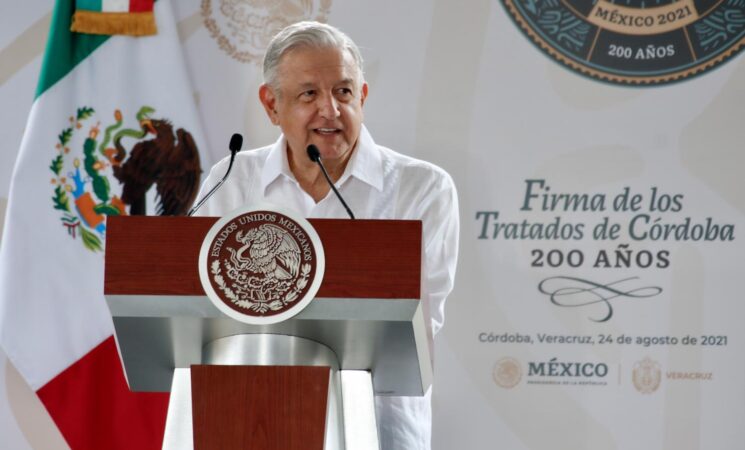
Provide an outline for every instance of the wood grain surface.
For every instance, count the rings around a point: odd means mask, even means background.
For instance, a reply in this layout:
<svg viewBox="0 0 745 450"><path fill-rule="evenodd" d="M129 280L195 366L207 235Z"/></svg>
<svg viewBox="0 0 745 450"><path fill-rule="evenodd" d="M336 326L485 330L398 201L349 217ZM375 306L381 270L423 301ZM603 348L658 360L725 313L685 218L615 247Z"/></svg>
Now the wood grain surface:
<svg viewBox="0 0 745 450"><path fill-rule="evenodd" d="M330 371L329 367L291 366L231 366L197 365L191 367L194 444L194 450L323 450Z"/></svg>
<svg viewBox="0 0 745 450"><path fill-rule="evenodd" d="M322 219L309 219L321 239L326 259L325 276L316 297L345 298L420 298L421 248L421 221ZM205 295L198 275L198 256L204 237L217 219L213 217L170 217L112 216L107 219L106 255L104 293L108 295Z"/></svg>

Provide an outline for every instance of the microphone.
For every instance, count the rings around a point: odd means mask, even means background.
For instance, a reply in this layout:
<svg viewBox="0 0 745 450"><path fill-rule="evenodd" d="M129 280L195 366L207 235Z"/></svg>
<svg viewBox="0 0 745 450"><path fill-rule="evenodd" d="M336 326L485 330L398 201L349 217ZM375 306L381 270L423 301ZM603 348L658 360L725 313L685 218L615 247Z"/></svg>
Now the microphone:
<svg viewBox="0 0 745 450"><path fill-rule="evenodd" d="M243 139L242 135L238 133L232 134L229 144L231 155L228 168L222 179L187 213L187 216L192 216L217 190L226 180L232 168L236 154L241 150Z"/></svg>
<svg viewBox="0 0 745 450"><path fill-rule="evenodd" d="M318 164L320 167L324 176L331 188L342 204L346 210L349 215L351 219L355 219L354 215L336 188L330 178L324 166L321 161L320 151L314 144L310 144L306 150L310 160Z"/></svg>

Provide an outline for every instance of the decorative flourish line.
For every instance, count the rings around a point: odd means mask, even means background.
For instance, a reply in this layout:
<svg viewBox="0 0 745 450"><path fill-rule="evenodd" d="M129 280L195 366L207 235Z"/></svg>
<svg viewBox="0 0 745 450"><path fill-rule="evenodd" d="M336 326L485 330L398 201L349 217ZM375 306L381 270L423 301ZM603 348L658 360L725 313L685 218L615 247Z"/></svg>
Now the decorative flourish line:
<svg viewBox="0 0 745 450"><path fill-rule="evenodd" d="M617 287L613 287L625 282L638 279L639 277L626 278L606 284L602 284L579 278L564 276L556 276L542 280L537 287L540 292L549 296L550 300L554 305L562 307L581 307L601 303L605 304L607 308L607 313L602 319L588 318L595 322L604 322L609 320L613 314L612 300L619 297L636 298L649 298L658 295L664 290L660 287L654 286L639 287L628 290L622 290ZM551 282L559 283L558 287L550 289Z"/></svg>

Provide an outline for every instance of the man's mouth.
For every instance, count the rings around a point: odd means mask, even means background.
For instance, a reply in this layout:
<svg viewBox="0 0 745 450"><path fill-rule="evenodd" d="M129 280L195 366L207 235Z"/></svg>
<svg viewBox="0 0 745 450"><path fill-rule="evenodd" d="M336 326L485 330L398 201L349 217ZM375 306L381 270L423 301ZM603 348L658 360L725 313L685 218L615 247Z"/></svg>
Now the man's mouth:
<svg viewBox="0 0 745 450"><path fill-rule="evenodd" d="M341 129L335 128L317 128L313 130L314 132L323 135L331 135L336 134L341 132Z"/></svg>

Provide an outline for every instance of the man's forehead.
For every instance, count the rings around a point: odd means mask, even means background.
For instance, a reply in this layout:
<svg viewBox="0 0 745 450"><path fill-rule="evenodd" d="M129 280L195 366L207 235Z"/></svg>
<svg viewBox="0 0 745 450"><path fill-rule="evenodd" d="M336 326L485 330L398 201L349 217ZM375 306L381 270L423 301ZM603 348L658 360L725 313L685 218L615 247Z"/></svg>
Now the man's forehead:
<svg viewBox="0 0 745 450"><path fill-rule="evenodd" d="M358 69L353 57L347 50L332 47L328 48L302 47L292 49L283 54L278 66L278 74L281 78L292 78L294 83L305 84L317 82L317 74L339 75L334 82L343 83L354 83L358 77Z"/></svg>

